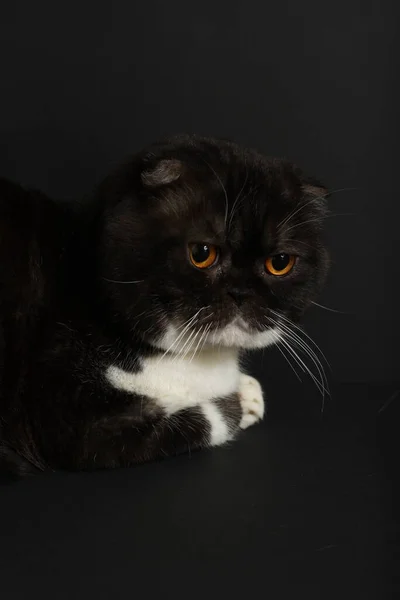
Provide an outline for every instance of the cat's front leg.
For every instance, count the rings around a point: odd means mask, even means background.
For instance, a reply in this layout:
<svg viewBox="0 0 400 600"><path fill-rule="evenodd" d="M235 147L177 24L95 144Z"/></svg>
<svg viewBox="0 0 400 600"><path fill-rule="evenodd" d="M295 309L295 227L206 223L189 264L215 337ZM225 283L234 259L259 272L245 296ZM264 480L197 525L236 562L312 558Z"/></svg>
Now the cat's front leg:
<svg viewBox="0 0 400 600"><path fill-rule="evenodd" d="M234 439L240 429L244 429L262 419L264 412L264 405L260 383L251 377L241 373L238 392L219 399L204 401L198 404L192 404L177 396L166 396L162 407L156 402L144 399L131 405L144 407L139 414L136 409L113 417L103 418L92 424L86 432L81 456L77 466L81 468L97 468L125 466L156 459L161 457L175 455L206 447L220 446Z"/></svg>
<svg viewBox="0 0 400 600"><path fill-rule="evenodd" d="M243 412L238 393L220 399L205 401L199 404L167 411L150 401L148 409L143 398L143 411L138 412L136 407L112 417L104 417L91 424L87 429L74 467L87 469L126 466L192 451L197 449L222 445L234 439L238 431ZM181 402L177 397L173 405L171 396L168 405L178 407Z"/></svg>
<svg viewBox="0 0 400 600"><path fill-rule="evenodd" d="M245 429L263 419L265 410L262 388L259 382L254 378L245 374L241 373L239 381L239 397L243 413L240 423L240 428Z"/></svg>

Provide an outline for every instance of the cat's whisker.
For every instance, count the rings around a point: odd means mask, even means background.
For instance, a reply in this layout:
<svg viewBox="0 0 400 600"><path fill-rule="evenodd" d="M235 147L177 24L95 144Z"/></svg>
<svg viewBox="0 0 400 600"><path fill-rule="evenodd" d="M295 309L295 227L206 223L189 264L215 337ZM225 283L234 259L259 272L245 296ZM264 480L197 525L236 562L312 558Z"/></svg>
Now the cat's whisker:
<svg viewBox="0 0 400 600"><path fill-rule="evenodd" d="M198 350L200 346L202 340L205 333L206 326L201 326L199 330L199 334L201 331L201 334L199 338L199 340L194 350L191 358L189 362L192 362L195 357Z"/></svg>
<svg viewBox="0 0 400 600"><path fill-rule="evenodd" d="M193 319L193 317L191 317L191 318L187 320L183 323L180 325L176 326L176 330L178 331L184 327L190 322L188 321L192 321Z"/></svg>
<svg viewBox="0 0 400 600"><path fill-rule="evenodd" d="M286 349L301 369L309 375L315 384L322 397L322 403L321 412L323 412L325 403L325 395L330 395L328 383L323 367L320 360L310 346L286 325L269 317L270 322L272 322L281 334L280 342ZM318 378L300 357L289 341L296 345L311 359L318 373Z"/></svg>
<svg viewBox="0 0 400 600"><path fill-rule="evenodd" d="M176 353L172 361L172 362L176 362L178 358L181 358L183 354L183 359L186 355L186 352L184 355L184 350L192 339L193 335L197 336L197 331L193 328L191 328L190 333L189 333L187 338L183 345Z"/></svg>
<svg viewBox="0 0 400 600"><path fill-rule="evenodd" d="M138 325L142 320L141 317L145 316L146 317L151 317L155 316L160 315L164 316L164 311L160 308L156 308L156 309L148 311L146 310L142 312L137 315L135 315L135 320L132 328L131 329L132 334L136 329Z"/></svg>
<svg viewBox="0 0 400 600"><path fill-rule="evenodd" d="M349 191L359 191L362 189L358 187L346 187L344 188L340 188L332 190L328 190L327 194L324 195L324 197L329 196L333 196L334 194L341 193Z"/></svg>
<svg viewBox="0 0 400 600"><path fill-rule="evenodd" d="M321 394L322 398L321 413L325 412L324 411L325 403L325 397L326 395L330 396L330 393L326 378L322 368L318 364L317 359L314 360L311 354L310 355L304 347L303 349L305 354L309 356L315 365L319 376L319 381L316 376L314 376L310 369L308 372L310 376L319 390ZM294 353L296 351L291 347Z"/></svg>
<svg viewBox="0 0 400 600"><path fill-rule="evenodd" d="M296 239L296 244L300 244L308 247L317 252L318 252L321 250L316 247L309 244L301 240Z"/></svg>
<svg viewBox="0 0 400 600"><path fill-rule="evenodd" d="M327 311L340 314L346 314L345 312L330 308L318 303L314 301L311 301L311 305L312 304Z"/></svg>
<svg viewBox="0 0 400 600"><path fill-rule="evenodd" d="M283 338L282 337L280 341L283 346L284 346L295 361L303 372L307 374L309 374L309 370L307 366L305 364L298 356L287 341Z"/></svg>
<svg viewBox="0 0 400 600"><path fill-rule="evenodd" d="M212 325L211 322L208 326L205 337L199 352L202 352L204 348L207 343L208 338L211 330Z"/></svg>
<svg viewBox="0 0 400 600"><path fill-rule="evenodd" d="M229 206L228 195L226 189L220 177L212 166L213 165L209 164L204 158L202 160L204 161L213 173L220 184L225 196L225 217L224 221L225 225L225 232L226 230L227 223L228 217Z"/></svg>
<svg viewBox="0 0 400 600"><path fill-rule="evenodd" d="M164 317L166 316L164 311L161 307L157 307L155 308L150 310L146 310L141 313L136 317L135 323L132 329L132 332L136 329L138 325L142 320L138 317L142 316L149 317L159 316ZM149 328L148 328L142 333L145 334L150 333L152 329L154 329L155 325L156 324L152 323Z"/></svg>
<svg viewBox="0 0 400 600"><path fill-rule="evenodd" d="M236 205L239 208L240 205L238 203L245 188L248 178L248 169L246 169L246 175L245 180L234 202L232 207L228 225L228 230L230 229L235 212Z"/></svg>
<svg viewBox="0 0 400 600"><path fill-rule="evenodd" d="M311 219L297 223L286 230L286 234L287 233L292 230L305 225L308 224L316 222L321 224L324 219L342 216L356 216L355 213L338 213L332 214L332 213L317 218Z"/></svg>
<svg viewBox="0 0 400 600"><path fill-rule="evenodd" d="M330 364L325 355L322 351L318 345L304 330L284 315L281 313L272 309L269 309L271 313L272 313L281 321L282 319L286 323L291 327L295 329L302 335L310 341L312 345L316 348L325 361L326 365L331 369Z"/></svg>
<svg viewBox="0 0 400 600"><path fill-rule="evenodd" d="M209 323L205 328L205 329L201 346L199 349L199 353L201 353L203 350L205 345L206 345L209 334L212 327L212 323Z"/></svg>
<svg viewBox="0 0 400 600"><path fill-rule="evenodd" d="M287 349L292 355L298 364L302 366L311 378L316 386L322 397L323 405L324 407L325 396L328 392L323 384L300 357L299 355L284 337L282 337L281 342Z"/></svg>
<svg viewBox="0 0 400 600"><path fill-rule="evenodd" d="M305 226L305 225L313 223L317 223L321 224L323 219L323 217L319 217L317 218L311 219L297 223L296 224L289 227L286 231L287 234L290 231L299 227Z"/></svg>
<svg viewBox="0 0 400 600"><path fill-rule="evenodd" d="M102 279L106 281L111 283L122 284L136 284L144 282L146 280L141 280L125 281L115 280L102 277Z"/></svg>
<svg viewBox="0 0 400 600"><path fill-rule="evenodd" d="M180 325L176 326L177 331L178 330L185 326L185 325L191 321L197 316L198 316L200 312L209 308L210 308L210 304L206 306L202 307L196 314L188 319ZM201 318L197 320L200 322Z"/></svg>
<svg viewBox="0 0 400 600"><path fill-rule="evenodd" d="M182 358L182 360L185 360L187 356L191 353L193 346L196 342L199 335L201 340L201 328L198 330L197 330L192 341L188 347L185 353ZM192 362L195 352L194 350L193 353L189 361L190 362Z"/></svg>
<svg viewBox="0 0 400 600"><path fill-rule="evenodd" d="M302 210L311 204L316 202L319 198L316 199L317 198L312 198L312 199L302 205L293 211L285 218L278 223L277 227L277 231L278 231L285 225L292 220L292 218ZM320 198L321 200L323 197Z"/></svg>
<svg viewBox="0 0 400 600"><path fill-rule="evenodd" d="M160 362L167 354L171 352L172 348L176 345L190 328L192 326L198 315L205 307L203 307L196 312L194 316L193 316L188 320L186 325L179 335L175 339L165 352L163 353L158 362Z"/></svg>
<svg viewBox="0 0 400 600"><path fill-rule="evenodd" d="M176 339L175 341L178 342L185 334L189 332L192 328L196 324L197 320L192 318L187 324Z"/></svg>
<svg viewBox="0 0 400 600"><path fill-rule="evenodd" d="M277 227L278 230L285 224L290 220L299 212L303 209L310 204L314 203L319 200L323 200L329 196L331 196L335 194L344 192L349 191L356 191L360 188L350 187L345 187L347 188L342 188L330 191L327 191L327 193L311 199L311 200L297 208L293 211L278 224Z"/></svg>
<svg viewBox="0 0 400 600"><path fill-rule="evenodd" d="M194 333L197 336L198 329L196 332L195 326L199 324L199 320L197 318L196 320L190 323L189 326L184 333L185 337L186 335L186 340L180 340L184 344L180 348L176 350L175 354L175 358L179 357L177 356L182 356L182 354L186 346L191 339ZM178 338L177 341L179 341Z"/></svg>
<svg viewBox="0 0 400 600"><path fill-rule="evenodd" d="M196 346L193 352L192 357L189 362L193 362L192 361L195 357L200 347L202 341L205 335L206 329L207 329L207 325L202 325L200 328L201 334Z"/></svg>
<svg viewBox="0 0 400 600"><path fill-rule="evenodd" d="M309 357L313 363L317 371L321 381L321 383L324 387L329 396L330 395L328 381L323 367L320 360L310 347L303 341L293 335L293 332L289 332L288 330L284 330L283 333Z"/></svg>
<svg viewBox="0 0 400 600"><path fill-rule="evenodd" d="M290 338L295 343L303 349L306 354L308 354L311 359L314 363L320 375L324 382L324 384L328 389L328 382L321 362L316 354L310 346L297 334L287 325L282 322L278 323L278 328L281 328Z"/></svg>
<svg viewBox="0 0 400 600"><path fill-rule="evenodd" d="M302 380L294 367L287 356L286 355L283 350L280 346L280 342L279 340L276 344L276 346L278 350L284 358L292 370L299 381L302 382Z"/></svg>

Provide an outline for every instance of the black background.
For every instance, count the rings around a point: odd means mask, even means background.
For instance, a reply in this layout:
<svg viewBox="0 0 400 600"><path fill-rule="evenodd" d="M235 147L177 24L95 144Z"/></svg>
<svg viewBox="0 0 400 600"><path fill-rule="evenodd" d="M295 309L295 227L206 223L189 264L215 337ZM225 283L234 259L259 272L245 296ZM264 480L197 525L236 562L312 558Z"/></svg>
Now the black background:
<svg viewBox="0 0 400 600"><path fill-rule="evenodd" d="M302 584L315 597L381 598L390 578L381 567L394 555L392 513L395 503L392 476L397 469L391 439L398 436L392 406L397 405L399 313L398 223L400 212L398 197L398 81L400 46L396 25L396 1L344 0L333 2L191 1L35 2L24 0L2 5L0 23L0 175L37 187L57 198L78 198L87 193L114 165L149 142L171 133L190 132L228 137L272 155L286 156L336 191L330 199L332 215L326 222L333 263L330 278L320 302L338 313L314 307L306 317L307 328L331 362L333 395L322 423L319 416L320 399L308 385L300 386L278 352L270 351L251 363L271 396L269 434L257 427L231 450L196 456L190 464L183 459L124 473L45 478L0 491L3 526L3 560L11 590L5 600L23 597L21 577L35 589L47 582L49 597L124 597L135 592L138 560L142 581L149 592L212 598L218 593L211 583L216 578L227 593L245 595L263 584L272 599L283 597L283 582L291 582L296 593ZM278 580L273 592L268 583L270 576Z"/></svg>

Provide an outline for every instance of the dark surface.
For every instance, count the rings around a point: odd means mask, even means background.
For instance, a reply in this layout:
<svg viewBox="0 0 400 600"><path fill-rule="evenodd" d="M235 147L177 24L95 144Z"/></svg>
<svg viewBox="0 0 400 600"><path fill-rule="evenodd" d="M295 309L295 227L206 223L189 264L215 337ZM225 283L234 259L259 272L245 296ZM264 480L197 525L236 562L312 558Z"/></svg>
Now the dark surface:
<svg viewBox="0 0 400 600"><path fill-rule="evenodd" d="M204 452L132 469L110 472L46 475L1 488L0 501L1 518L0 575L3 600L23 599L34 589L43 598L120 598L144 594L152 599L167 591L176 598L253 597L256 592L273 599L303 596L315 598L395 598L400 589L393 575L399 570L395 497L391 488L394 481L395 431L389 424L399 416L400 396L385 407L395 389L389 386L338 386L320 418L320 400L309 387L283 385L284 396L275 396L277 390L270 389L271 399L268 423L248 430L231 448Z"/></svg>

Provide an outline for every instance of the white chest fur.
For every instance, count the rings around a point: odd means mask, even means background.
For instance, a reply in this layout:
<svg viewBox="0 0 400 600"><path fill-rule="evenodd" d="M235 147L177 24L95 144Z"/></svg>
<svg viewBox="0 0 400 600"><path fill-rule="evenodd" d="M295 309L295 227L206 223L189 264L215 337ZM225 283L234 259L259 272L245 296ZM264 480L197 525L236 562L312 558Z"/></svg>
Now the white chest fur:
<svg viewBox="0 0 400 600"><path fill-rule="evenodd" d="M239 382L239 368L237 351L230 349L213 349L202 352L193 358L167 355L162 358L154 357L143 359L142 364L142 370L138 373L130 373L112 365L107 369L106 376L111 385L116 388L124 391L150 397L169 414L185 408L204 403L210 400L224 397L238 390Z"/></svg>

